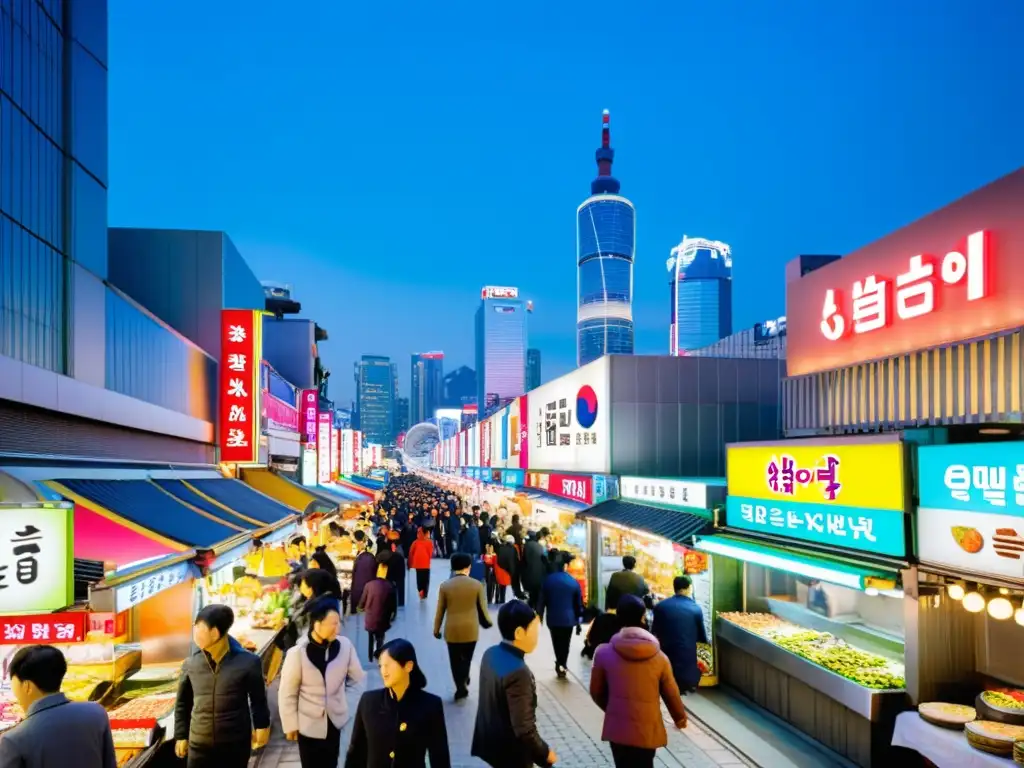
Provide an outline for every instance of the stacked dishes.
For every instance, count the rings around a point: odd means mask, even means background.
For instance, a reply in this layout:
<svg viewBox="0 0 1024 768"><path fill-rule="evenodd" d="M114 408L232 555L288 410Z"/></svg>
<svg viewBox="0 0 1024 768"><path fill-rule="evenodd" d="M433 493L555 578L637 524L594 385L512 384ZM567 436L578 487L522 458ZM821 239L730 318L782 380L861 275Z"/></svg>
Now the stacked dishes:
<svg viewBox="0 0 1024 768"><path fill-rule="evenodd" d="M1024 765L1024 740L1018 740L1014 742L1013 758L1016 764Z"/></svg>
<svg viewBox="0 0 1024 768"><path fill-rule="evenodd" d="M1010 757L1014 753L1016 741L1024 740L1024 727L989 721L975 721L965 724L965 734L970 745L976 749L992 754Z"/></svg>

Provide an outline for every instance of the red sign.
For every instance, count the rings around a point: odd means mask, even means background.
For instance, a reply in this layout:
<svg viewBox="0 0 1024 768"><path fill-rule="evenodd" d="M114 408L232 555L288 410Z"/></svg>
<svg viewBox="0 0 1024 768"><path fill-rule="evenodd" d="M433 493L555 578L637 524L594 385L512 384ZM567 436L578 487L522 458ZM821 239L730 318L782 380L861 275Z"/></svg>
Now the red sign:
<svg viewBox="0 0 1024 768"><path fill-rule="evenodd" d="M221 462L250 464L258 461L260 425L260 378L262 317L259 311L227 309L221 312L221 357L219 369L219 438L220 458Z"/></svg>
<svg viewBox="0 0 1024 768"><path fill-rule="evenodd" d="M50 644L80 643L85 641L89 614L82 612L69 612L28 616L0 616L0 644L7 645Z"/></svg>
<svg viewBox="0 0 1024 768"><path fill-rule="evenodd" d="M120 638L127 635L128 611L123 611L117 614L111 613L88 613L87 634L96 634L111 638Z"/></svg>
<svg viewBox="0 0 1024 768"><path fill-rule="evenodd" d="M299 431L302 441L314 448L317 441L318 425L318 391L314 389L302 390L300 401L299 424Z"/></svg>
<svg viewBox="0 0 1024 768"><path fill-rule="evenodd" d="M510 299L514 299L518 298L518 289L514 287L496 286L487 286L482 289L481 294L481 299L499 299L503 298Z"/></svg>
<svg viewBox="0 0 1024 768"><path fill-rule="evenodd" d="M362 435L361 431L355 430L352 433L353 468L353 474L360 474L362 467L362 454L361 439Z"/></svg>
<svg viewBox="0 0 1024 768"><path fill-rule="evenodd" d="M559 497L591 505L593 501L592 477L588 476L548 473L527 473L527 485L542 490Z"/></svg>
<svg viewBox="0 0 1024 768"><path fill-rule="evenodd" d="M269 426L287 431L299 432L299 413L296 408L264 391L262 397L263 411Z"/></svg>
<svg viewBox="0 0 1024 768"><path fill-rule="evenodd" d="M1024 325L1024 267L1021 260L1024 249L1024 169L1021 169L878 241L787 284L787 371L792 376L828 370L992 334Z"/></svg>

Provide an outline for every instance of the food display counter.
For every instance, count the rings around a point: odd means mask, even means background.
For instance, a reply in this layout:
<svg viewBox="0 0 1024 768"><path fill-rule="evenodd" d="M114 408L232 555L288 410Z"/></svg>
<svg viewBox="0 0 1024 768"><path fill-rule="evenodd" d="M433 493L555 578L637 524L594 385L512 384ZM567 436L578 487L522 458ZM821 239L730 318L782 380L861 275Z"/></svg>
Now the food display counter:
<svg viewBox="0 0 1024 768"><path fill-rule="evenodd" d="M622 558L627 555L633 556L637 562L635 571L644 578L654 598L658 600L674 595L672 587L674 576L684 574L683 550L666 539L645 535L640 532L602 522L600 534L600 567L601 601L613 573L622 569Z"/></svg>

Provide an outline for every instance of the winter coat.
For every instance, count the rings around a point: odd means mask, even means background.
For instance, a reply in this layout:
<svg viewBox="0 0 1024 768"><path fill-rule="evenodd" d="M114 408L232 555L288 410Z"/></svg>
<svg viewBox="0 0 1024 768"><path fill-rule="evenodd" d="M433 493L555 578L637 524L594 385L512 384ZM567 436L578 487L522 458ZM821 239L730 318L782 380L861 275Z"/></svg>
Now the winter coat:
<svg viewBox="0 0 1024 768"><path fill-rule="evenodd" d="M430 569L433 553L433 544L429 537L421 537L414 542L409 550L409 569Z"/></svg>
<svg viewBox="0 0 1024 768"><path fill-rule="evenodd" d="M480 625L486 628L492 627L492 623L487 607L487 599L484 585L478 581L467 576L459 574L452 577L441 584L439 591L434 624L434 634L440 636L443 622L445 641L451 643L478 642Z"/></svg>
<svg viewBox="0 0 1024 768"><path fill-rule="evenodd" d="M399 702L387 689L367 691L360 698L354 720L351 738L344 764L345 768L425 768L428 755L431 768L451 768L451 763L443 705L440 698L425 691L409 688Z"/></svg>
<svg viewBox="0 0 1024 768"><path fill-rule="evenodd" d="M578 581L568 573L561 571L547 576L541 588L537 608L538 614L544 622L545 610L547 614L547 626L557 628L570 628L579 624L582 618L583 608L581 588Z"/></svg>
<svg viewBox="0 0 1024 768"><path fill-rule="evenodd" d="M365 551L357 556L353 564L351 594L351 604L353 608L359 606L364 587L376 577L377 565L375 555Z"/></svg>
<svg viewBox="0 0 1024 768"><path fill-rule="evenodd" d="M606 591L605 610L617 610L619 600L625 595L633 595L643 599L649 592L649 588L642 576L634 571L623 569L612 574Z"/></svg>
<svg viewBox="0 0 1024 768"><path fill-rule="evenodd" d="M646 749L657 749L667 745L668 739L661 712L661 700L665 702L674 723L685 719L685 711L669 660L652 634L639 627L626 627L619 631L610 642L599 647L595 653L590 684L590 693L593 700L605 713L602 735L604 741Z"/></svg>
<svg viewBox="0 0 1024 768"><path fill-rule="evenodd" d="M702 676L697 664L697 643L708 643L702 610L691 597L678 595L659 602L654 609L654 617L651 631L659 641L662 650L670 660L677 683L683 690L691 690L699 685Z"/></svg>
<svg viewBox="0 0 1024 768"><path fill-rule="evenodd" d="M389 580L376 578L364 588L359 608L365 612L364 621L364 626L367 631L374 632L386 632L390 627L397 614L397 601L394 587Z"/></svg>
<svg viewBox="0 0 1024 768"><path fill-rule="evenodd" d="M503 543L498 547L497 554L497 565L512 577L518 573L519 565L519 555L514 545L509 543Z"/></svg>
<svg viewBox="0 0 1024 768"><path fill-rule="evenodd" d="M474 556L479 556L482 552L479 528L475 523L470 523L464 527L461 535L459 551Z"/></svg>
<svg viewBox="0 0 1024 768"><path fill-rule="evenodd" d="M328 732L328 719L338 729L343 728L348 719L346 685L362 682L365 675L352 642L344 636L338 636L338 655L328 662L324 675L310 660L307 653L308 637L289 650L282 666L278 697L278 703L282 726L284 733L297 732L309 738L326 739Z"/></svg>
<svg viewBox="0 0 1024 768"><path fill-rule="evenodd" d="M458 545L460 537L460 531L461 525L459 519L453 514L444 521L447 529L447 537L452 541L454 545Z"/></svg>
<svg viewBox="0 0 1024 768"><path fill-rule="evenodd" d="M536 539L529 539L524 546L523 559L523 568L520 576L521 582L528 591L539 590L547 574L546 561L546 555L543 547Z"/></svg>

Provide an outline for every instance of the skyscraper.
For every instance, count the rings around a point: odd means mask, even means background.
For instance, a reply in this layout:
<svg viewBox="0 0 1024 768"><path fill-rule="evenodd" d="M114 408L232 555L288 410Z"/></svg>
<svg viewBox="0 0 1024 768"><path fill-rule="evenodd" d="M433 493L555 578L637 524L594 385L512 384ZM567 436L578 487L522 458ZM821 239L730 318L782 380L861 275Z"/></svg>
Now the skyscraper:
<svg viewBox="0 0 1024 768"><path fill-rule="evenodd" d="M398 397L396 401L395 426L394 430L396 436L404 432L408 432L411 426L409 417L410 411L410 402L409 398L404 398Z"/></svg>
<svg viewBox="0 0 1024 768"><path fill-rule="evenodd" d="M539 349L532 348L527 350L526 387L527 392L531 391L541 385L541 353Z"/></svg>
<svg viewBox="0 0 1024 768"><path fill-rule="evenodd" d="M357 391L359 424L367 442L389 445L394 439L394 413L395 403L394 388L396 379L390 359L385 356L363 355L360 361L355 364L355 378Z"/></svg>
<svg viewBox="0 0 1024 768"><path fill-rule="evenodd" d="M477 402L481 420L500 403L522 395L526 390L527 314L531 305L519 298L518 289L513 287L486 286L481 290L481 302L476 314L476 354Z"/></svg>
<svg viewBox="0 0 1024 768"><path fill-rule="evenodd" d="M731 334L732 330L731 278L732 262L730 246L722 242L684 236L680 244L671 250L671 256L666 265L669 273L670 293L670 355L685 354L686 350L706 347Z"/></svg>
<svg viewBox="0 0 1024 768"><path fill-rule="evenodd" d="M443 368L444 356L442 352L413 353L411 360L411 377L410 418L411 424L417 424L432 417L436 409L441 406L443 394Z"/></svg>
<svg viewBox="0 0 1024 768"><path fill-rule="evenodd" d="M442 407L451 408L460 408L468 404L476 404L477 392L477 377L475 371L467 366L461 366L443 376L443 384Z"/></svg>
<svg viewBox="0 0 1024 768"><path fill-rule="evenodd" d="M591 182L591 196L580 205L577 211L577 282L578 304L577 329L577 363L583 365L606 354L632 354L634 350L634 333L632 313L633 265L635 246L635 210L631 201L619 195L620 183L611 175L614 152L610 144L610 113L605 109L602 120L602 146L595 152L599 175Z"/></svg>

